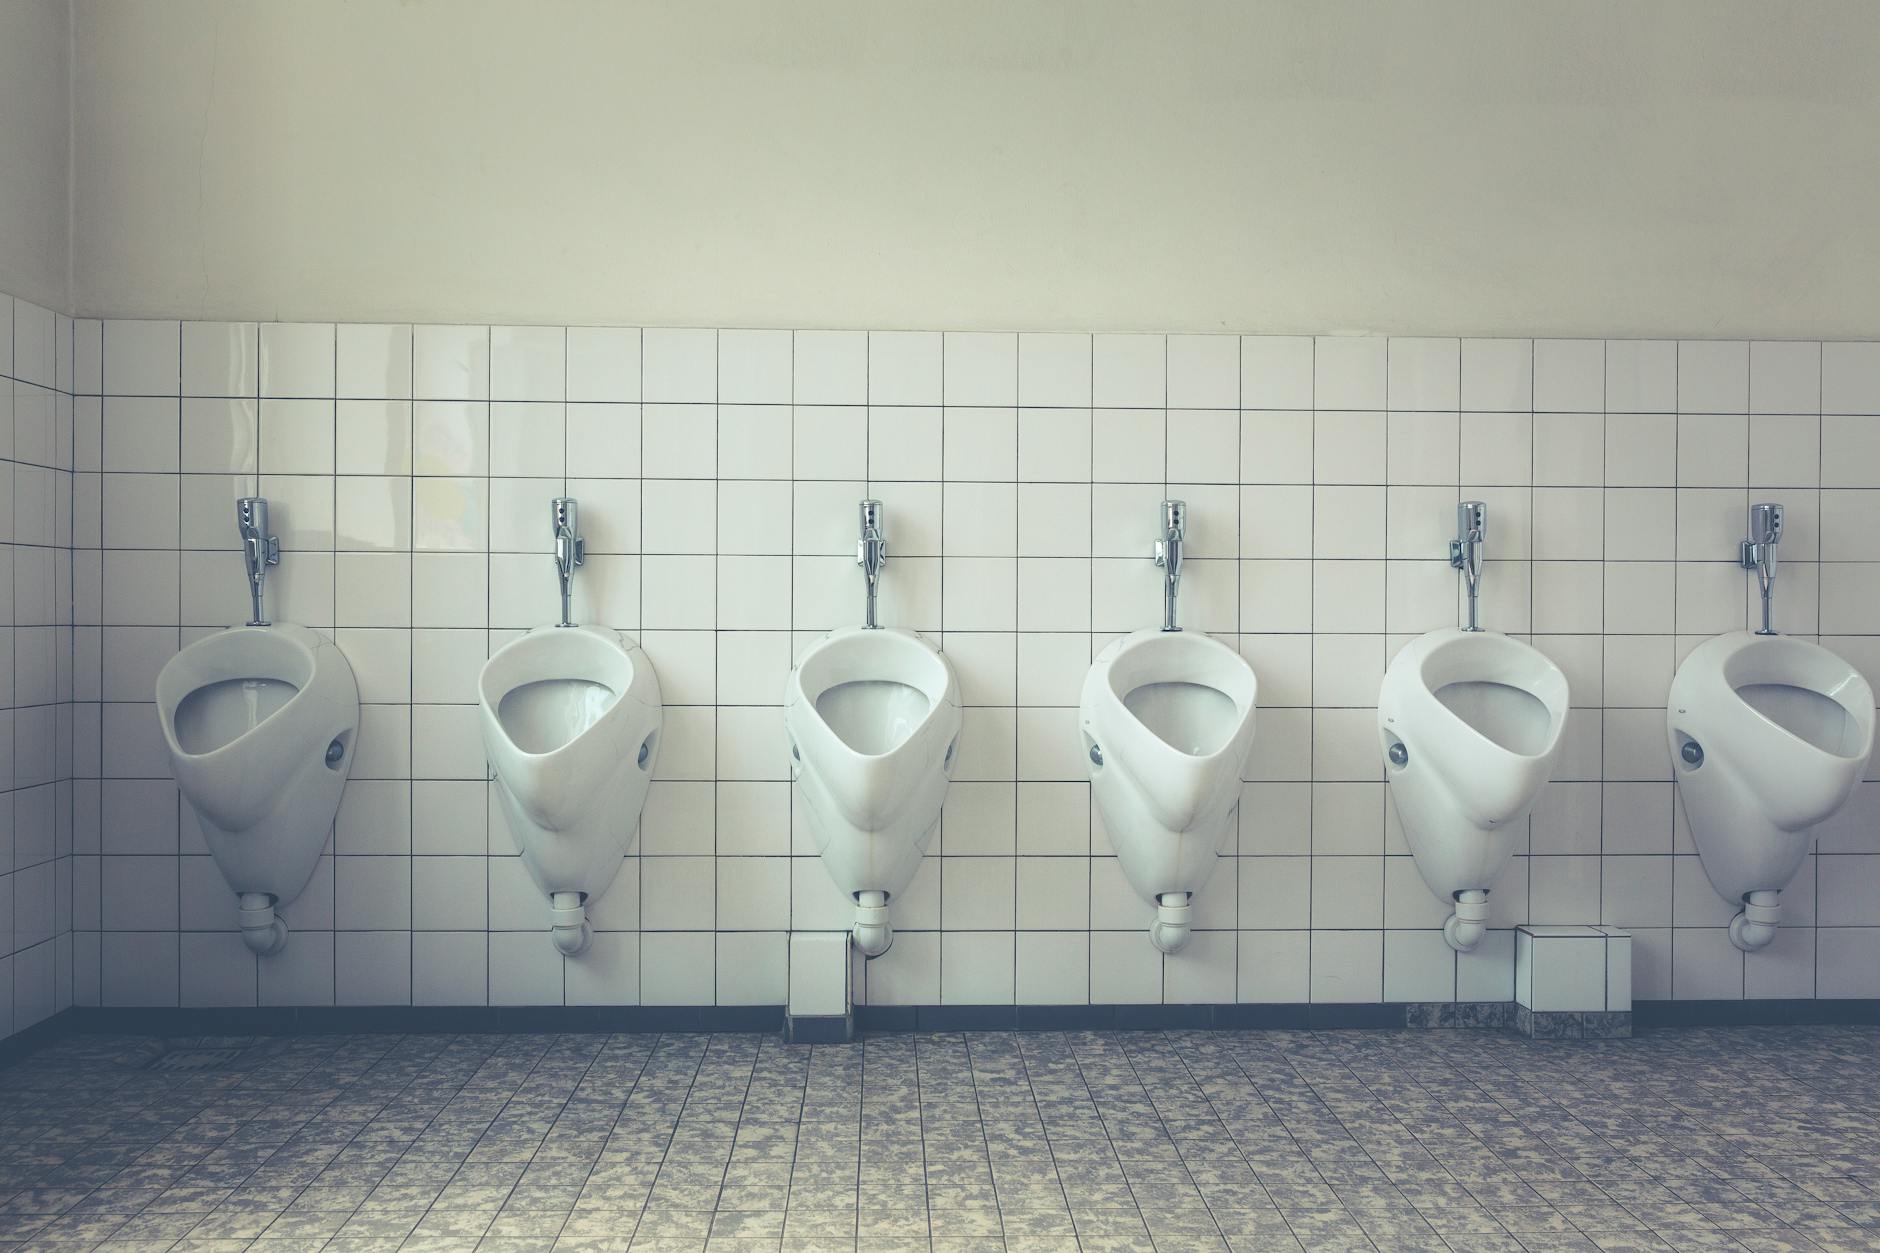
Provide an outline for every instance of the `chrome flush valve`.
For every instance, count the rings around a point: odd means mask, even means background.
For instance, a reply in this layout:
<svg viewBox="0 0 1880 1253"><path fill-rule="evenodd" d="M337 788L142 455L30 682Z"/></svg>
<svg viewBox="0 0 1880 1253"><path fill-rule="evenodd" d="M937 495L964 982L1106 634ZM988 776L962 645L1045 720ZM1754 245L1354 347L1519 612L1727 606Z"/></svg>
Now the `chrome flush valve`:
<svg viewBox="0 0 1880 1253"><path fill-rule="evenodd" d="M1184 500L1169 499L1161 503L1162 536L1154 544L1154 563L1164 571L1164 632L1180 631L1177 619L1177 605L1186 526L1186 505Z"/></svg>
<svg viewBox="0 0 1880 1253"><path fill-rule="evenodd" d="M860 537L858 543L857 564L863 569L866 583L865 628L878 629L877 612L877 599L880 576L888 556L888 545L885 537L882 503L875 499L865 499L859 502Z"/></svg>
<svg viewBox="0 0 1880 1253"><path fill-rule="evenodd" d="M269 531L269 509L267 500L258 496L238 498L237 505L238 528L242 539L244 557L250 590L252 611L248 626L263 626L272 625L263 617L263 602L266 568L279 564L280 556L279 538Z"/></svg>
<svg viewBox="0 0 1880 1253"><path fill-rule="evenodd" d="M1772 599L1778 564L1777 547L1780 541L1783 523L1783 505L1765 501L1749 506L1749 535L1740 545L1740 562L1745 569L1754 570L1757 575L1762 607L1762 624L1757 633L1764 635L1777 634L1772 625Z"/></svg>
<svg viewBox="0 0 1880 1253"><path fill-rule="evenodd" d="M1462 571L1466 585L1468 609L1466 631L1477 632L1481 630L1479 623L1479 594L1485 551L1486 505L1480 501L1465 501L1458 504L1457 519L1457 537L1449 544L1449 560L1452 567Z"/></svg>
<svg viewBox="0 0 1880 1253"><path fill-rule="evenodd" d="M574 626L571 616L571 588L574 569L585 563L585 540L579 536L579 512L577 498L561 497L552 499L552 522L554 533L554 558L558 576L560 597L560 627Z"/></svg>

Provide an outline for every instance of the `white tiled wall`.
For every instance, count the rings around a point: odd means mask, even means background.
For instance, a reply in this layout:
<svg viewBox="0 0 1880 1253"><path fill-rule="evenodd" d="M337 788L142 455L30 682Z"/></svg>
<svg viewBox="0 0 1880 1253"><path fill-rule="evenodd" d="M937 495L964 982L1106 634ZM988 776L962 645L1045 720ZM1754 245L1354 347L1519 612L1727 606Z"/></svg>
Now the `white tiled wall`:
<svg viewBox="0 0 1880 1253"><path fill-rule="evenodd" d="M1747 624L1755 594L1733 559L1747 501L1769 495L1788 507L1778 624L1834 647L1880 678L1880 345L328 325L80 322L73 539L80 685L75 892L80 1000L108 1004L782 1003L787 931L845 927L849 918L791 810L778 703L792 648L861 614L854 503L866 494L885 501L893 556L882 589L882 620L930 633L951 655L970 708L941 837L896 911L897 944L864 975L870 1003L1359 1002L1510 998L1514 923L1613 924L1635 936L1639 998L1880 996L1880 788L1866 783L1789 893L1777 944L1747 961L1724 937L1729 910L1707 887L1678 814L1663 741L1663 701L1676 660L1701 637ZM168 779L150 698L155 673L180 644L245 616L232 499L257 490L271 500L285 552L269 583L273 615L331 630L357 670L365 705L358 757L328 859L288 916L295 932L284 956L257 962L239 943L231 899ZM488 651L555 612L547 500L578 496L591 557L576 579L577 615L637 632L662 677L668 731L637 850L593 912L594 948L565 962L545 938L546 912L488 800L473 682ZM1443 911L1417 878L1382 785L1372 705L1387 658L1411 634L1456 622L1458 583L1444 556L1459 495L1490 504L1485 624L1532 639L1568 673L1575 698L1566 755L1494 900L1494 930L1478 954L1457 960L1439 937ZM1148 558L1159 499L1190 502L1183 621L1237 644L1259 673L1262 705L1235 855L1198 898L1193 947L1162 959L1091 807L1073 708L1087 659L1112 635L1159 621L1160 577Z"/></svg>
<svg viewBox="0 0 1880 1253"><path fill-rule="evenodd" d="M72 321L36 306L0 294L0 1037L29 1026L72 1004L72 851L73 644L71 584Z"/></svg>

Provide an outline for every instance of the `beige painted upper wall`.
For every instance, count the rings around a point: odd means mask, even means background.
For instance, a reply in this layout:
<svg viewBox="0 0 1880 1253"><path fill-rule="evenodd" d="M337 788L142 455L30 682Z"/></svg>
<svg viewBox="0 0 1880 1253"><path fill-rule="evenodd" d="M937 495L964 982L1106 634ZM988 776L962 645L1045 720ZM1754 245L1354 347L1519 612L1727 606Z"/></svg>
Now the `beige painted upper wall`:
<svg viewBox="0 0 1880 1253"><path fill-rule="evenodd" d="M0 0L0 291L61 312L70 309L69 269L70 247L69 188L71 22L67 0Z"/></svg>
<svg viewBox="0 0 1880 1253"><path fill-rule="evenodd" d="M1880 325L1880 4L1745 0L1193 2L1159 4L1096 0L721 0L712 4L523 0L76 0L76 305L88 315L952 327L1874 336Z"/></svg>

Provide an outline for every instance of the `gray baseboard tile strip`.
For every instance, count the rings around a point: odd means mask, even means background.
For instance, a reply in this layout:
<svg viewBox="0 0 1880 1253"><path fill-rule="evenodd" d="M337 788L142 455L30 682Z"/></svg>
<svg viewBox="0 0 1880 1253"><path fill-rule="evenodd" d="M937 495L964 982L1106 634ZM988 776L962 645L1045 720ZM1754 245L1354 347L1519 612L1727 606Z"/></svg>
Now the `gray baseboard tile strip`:
<svg viewBox="0 0 1880 1253"><path fill-rule="evenodd" d="M70 1008L0 1041L0 1064L6 1064L70 1033L110 1033L180 1036L205 1034L651 1032L782 1032L783 1006L713 1007L596 1006L588 1007L388 1006L378 1007L178 1008ZM857 1031L1323 1030L1404 1028L1514 1029L1517 1007L1510 1003L1387 1003L1336 1005L1274 1004L1251 1005L856 1006ZM1631 1020L1634 1028L1880 1024L1880 999L1845 1000L1636 1001Z"/></svg>

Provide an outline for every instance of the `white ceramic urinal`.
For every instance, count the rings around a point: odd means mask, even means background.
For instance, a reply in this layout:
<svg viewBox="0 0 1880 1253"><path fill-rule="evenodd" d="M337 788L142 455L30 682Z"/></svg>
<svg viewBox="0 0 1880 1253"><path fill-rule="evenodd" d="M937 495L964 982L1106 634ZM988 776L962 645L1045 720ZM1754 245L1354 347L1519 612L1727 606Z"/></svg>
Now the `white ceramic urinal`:
<svg viewBox="0 0 1880 1253"><path fill-rule="evenodd" d="M606 627L545 625L513 641L488 660L479 679L480 724L503 811L525 866L551 902L551 939L568 956L584 951L591 936L585 906L610 886L634 840L659 749L664 705L652 663L633 641Z"/></svg>
<svg viewBox="0 0 1880 1253"><path fill-rule="evenodd" d="M1081 695L1080 717L1095 799L1126 877L1137 892L1158 909L1151 940L1164 953L1180 952L1191 938L1192 899L1212 875L1222 848L1236 833L1242 771L1253 741L1257 683L1253 671L1237 653L1203 633L1148 629L1122 637L1103 649L1088 671Z"/></svg>
<svg viewBox="0 0 1880 1253"><path fill-rule="evenodd" d="M358 690L351 668L332 641L304 627L284 624L238 627L199 640L180 651L159 673L155 698L174 778L196 816L218 868L238 897L243 940L256 954L271 955L284 947L289 929L275 910L300 895L325 850L351 765L359 718Z"/></svg>
<svg viewBox="0 0 1880 1253"><path fill-rule="evenodd" d="M1818 645L1792 637L1742 631L1715 637L1697 646L1678 669L1669 693L1667 725L1673 768L1692 836L1708 879L1722 898L1742 908L1730 925L1731 940L1743 951L1756 951L1773 941L1780 914L1779 895L1795 874L1813 842L1813 827L1839 810L1859 781L1875 743L1875 698L1871 686L1849 663Z"/></svg>
<svg viewBox="0 0 1880 1253"><path fill-rule="evenodd" d="M861 627L835 630L811 645L791 670L786 687L784 716L796 793L804 804L820 856L835 885L857 904L854 943L869 958L886 952L892 942L888 904L911 880L938 824L962 725L961 692L949 661L920 636L904 630Z"/></svg>
<svg viewBox="0 0 1880 1253"><path fill-rule="evenodd" d="M1379 728L1388 784L1419 872L1433 893L1454 911L1444 925L1445 939L1458 951L1470 951L1481 941L1489 913L1488 896L1525 828L1523 821L1558 760L1569 703L1567 679L1549 659L1528 645L1496 632L1447 629L1427 633L1406 645L1388 667L1379 695Z"/></svg>

